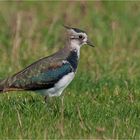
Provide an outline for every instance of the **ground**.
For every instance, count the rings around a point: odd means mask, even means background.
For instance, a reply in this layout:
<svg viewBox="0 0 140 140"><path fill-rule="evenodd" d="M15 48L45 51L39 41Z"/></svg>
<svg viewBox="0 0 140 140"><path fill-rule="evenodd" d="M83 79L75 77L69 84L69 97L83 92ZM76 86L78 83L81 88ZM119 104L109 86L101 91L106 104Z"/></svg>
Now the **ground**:
<svg viewBox="0 0 140 140"><path fill-rule="evenodd" d="M140 2L81 2L24 2L18 1L12 2L0 2L0 79L9 76L27 66L38 59L51 54L63 47L65 43L65 30L62 26L62 24L70 25L85 30L96 47L92 48L86 45L81 49L80 62L76 76L74 80L63 93L63 96L51 98L47 104L44 101L43 97L35 94L34 92L13 92L0 95L0 139L10 138L25 139L69 138L88 138L95 139L99 138L108 139L118 139L123 138L132 139L130 138L140 139L140 127L139 123L140 119L140 42L140 34Z"/></svg>

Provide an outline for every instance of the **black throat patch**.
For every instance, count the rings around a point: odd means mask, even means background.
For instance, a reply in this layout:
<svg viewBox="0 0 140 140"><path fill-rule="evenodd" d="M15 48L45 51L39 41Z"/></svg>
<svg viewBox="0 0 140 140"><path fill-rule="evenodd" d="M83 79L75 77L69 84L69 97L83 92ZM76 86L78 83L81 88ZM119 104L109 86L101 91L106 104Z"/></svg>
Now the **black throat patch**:
<svg viewBox="0 0 140 140"><path fill-rule="evenodd" d="M74 73L76 71L78 64L78 58L77 51L73 50L73 52L72 50L67 58L67 61L71 64L74 70Z"/></svg>

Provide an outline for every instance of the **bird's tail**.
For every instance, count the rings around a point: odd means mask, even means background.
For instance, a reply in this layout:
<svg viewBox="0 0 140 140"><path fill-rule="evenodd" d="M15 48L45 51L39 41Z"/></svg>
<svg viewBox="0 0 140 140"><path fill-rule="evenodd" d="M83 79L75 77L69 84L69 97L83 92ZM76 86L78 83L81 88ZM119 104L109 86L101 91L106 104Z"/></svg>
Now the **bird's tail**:
<svg viewBox="0 0 140 140"><path fill-rule="evenodd" d="M0 80L0 92L1 94L4 90L5 85L6 81L5 78L4 80Z"/></svg>

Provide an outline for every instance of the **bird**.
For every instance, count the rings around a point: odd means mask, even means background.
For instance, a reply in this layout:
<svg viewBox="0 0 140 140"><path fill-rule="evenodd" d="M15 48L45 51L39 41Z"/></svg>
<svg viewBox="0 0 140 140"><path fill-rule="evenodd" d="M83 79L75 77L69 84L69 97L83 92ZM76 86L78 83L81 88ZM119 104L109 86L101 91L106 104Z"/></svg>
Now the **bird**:
<svg viewBox="0 0 140 140"><path fill-rule="evenodd" d="M58 96L60 96L64 90L71 82L74 78L77 71L80 55L80 50L82 46L86 44L92 47L94 47L94 45L89 41L88 36L86 32L80 29L71 27L69 26L63 25L65 28L67 32L66 43L64 47L55 53L49 56L40 59L25 68L17 73L4 79L0 80L0 93L5 93L12 91L33 91L39 94L44 96L45 100L46 101L47 101L49 97Z"/></svg>

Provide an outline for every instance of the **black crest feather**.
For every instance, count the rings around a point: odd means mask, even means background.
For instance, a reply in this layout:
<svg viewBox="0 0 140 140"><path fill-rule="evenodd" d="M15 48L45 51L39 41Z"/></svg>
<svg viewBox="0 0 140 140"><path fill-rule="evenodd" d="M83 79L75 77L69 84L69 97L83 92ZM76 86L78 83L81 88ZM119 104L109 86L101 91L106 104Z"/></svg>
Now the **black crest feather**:
<svg viewBox="0 0 140 140"><path fill-rule="evenodd" d="M65 27L67 29L72 29L76 32L79 33L83 32L81 33L86 33L86 32L80 29L71 27L66 25L63 25L63 27Z"/></svg>

